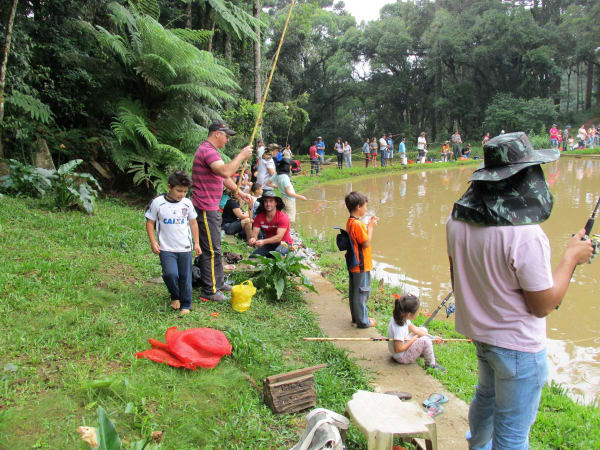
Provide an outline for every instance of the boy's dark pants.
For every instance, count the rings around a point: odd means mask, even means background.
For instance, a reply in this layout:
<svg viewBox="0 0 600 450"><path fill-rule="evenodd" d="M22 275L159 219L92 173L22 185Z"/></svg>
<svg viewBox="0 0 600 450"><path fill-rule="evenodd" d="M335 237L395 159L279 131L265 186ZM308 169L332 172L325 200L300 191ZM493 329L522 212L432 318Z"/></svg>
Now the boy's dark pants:
<svg viewBox="0 0 600 450"><path fill-rule="evenodd" d="M198 215L197 221L199 230L199 242L202 252L199 259L200 263L202 292L209 295L214 294L224 285L224 276L221 249L221 214L217 211L204 211L196 208Z"/></svg>
<svg viewBox="0 0 600 450"><path fill-rule="evenodd" d="M161 251L159 255L162 269L162 276L171 296L171 300L180 300L181 309L190 309L192 301L192 252L175 252Z"/></svg>
<svg viewBox="0 0 600 450"><path fill-rule="evenodd" d="M357 273L349 272L349 302L352 319L352 323L356 323L358 328L365 328L369 327L370 323L366 304L370 295L371 287L371 279L370 272L363 272Z"/></svg>

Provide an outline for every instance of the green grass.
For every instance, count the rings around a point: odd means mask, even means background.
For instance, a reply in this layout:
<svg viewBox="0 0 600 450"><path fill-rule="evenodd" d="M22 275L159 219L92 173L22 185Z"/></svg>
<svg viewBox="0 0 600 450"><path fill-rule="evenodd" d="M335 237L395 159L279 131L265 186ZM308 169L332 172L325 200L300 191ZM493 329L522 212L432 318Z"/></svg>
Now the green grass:
<svg viewBox="0 0 600 450"><path fill-rule="evenodd" d="M570 398L562 387L554 385L544 387L537 419L530 436L531 447L537 449L584 449L597 448L600 444L600 411L597 407L578 404ZM448 369L446 373L431 370L427 371L437 379L450 391L469 404L474 394L478 376L476 351L472 344L464 342L449 342L435 347L436 357L439 363ZM320 238L297 226L296 229L303 238L305 244L316 251L318 256L318 264L328 280L346 297L348 293L348 277L344 259L344 253L337 250L334 233L327 239ZM384 337L387 333L387 325L393 313L393 293L402 293L399 288L392 288L382 284L377 280L373 280L369 305L370 315L378 321L377 329ZM428 327L433 334L449 338L461 338L465 337L455 331L453 322L433 320ZM415 325L421 325L426 319L422 314L415 321ZM323 177L314 184L327 178Z"/></svg>
<svg viewBox="0 0 600 450"><path fill-rule="evenodd" d="M257 294L249 311L237 314L228 304L202 303L194 291L194 310L183 320L168 309L169 298L164 284L148 282L161 274L157 257L150 252L143 226L143 209L130 207L118 200L99 200L97 215L90 216L77 212L56 212L41 208L40 201L2 197L0 201L0 252L3 256L3 269L0 273L0 324L2 375L0 402L0 448L86 448L75 432L79 425L97 425L96 410L99 404L106 409L126 444L148 436L153 430L164 430L163 448L289 448L296 442L304 428L303 414L275 415L265 405L259 392L266 376L325 362L329 366L315 373L318 405L341 412L355 390L368 388L368 375L349 360L344 352L327 343L303 345L300 337L321 335L315 318L306 307L299 291L292 289L285 292L286 302L269 302ZM212 327L225 331L235 350L213 370L186 371L135 358L135 352L149 348L148 337L163 339L166 328L177 325L181 328ZM354 428L349 434L350 444L356 448L365 443ZM247 273L237 273L233 282L247 279ZM109 379L99 387L93 381ZM244 246L227 248L238 252Z"/></svg>

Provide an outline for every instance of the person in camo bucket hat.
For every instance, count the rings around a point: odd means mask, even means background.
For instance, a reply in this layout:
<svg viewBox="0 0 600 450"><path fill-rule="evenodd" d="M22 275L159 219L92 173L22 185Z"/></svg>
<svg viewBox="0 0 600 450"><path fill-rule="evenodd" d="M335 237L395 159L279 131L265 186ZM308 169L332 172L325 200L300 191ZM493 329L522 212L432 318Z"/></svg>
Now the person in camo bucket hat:
<svg viewBox="0 0 600 450"><path fill-rule="evenodd" d="M484 162L470 177L471 185L462 197L454 203L452 218L481 225L495 226L537 224L546 220L550 215L553 205L553 198L546 184L541 164L557 160L561 154L555 149L534 150L526 134L522 132L515 132L494 137L484 145Z"/></svg>
<svg viewBox="0 0 600 450"><path fill-rule="evenodd" d="M447 249L456 309L455 330L474 341L478 361L478 383L469 410L469 430L465 436L470 449L527 449L530 429L536 417L542 390L548 376L546 349L546 316L554 311L563 299L576 265L586 263L592 255L591 240L582 241L586 229L580 229L569 242L556 268L552 269L550 242L539 224L548 218L552 209L553 199L545 182L541 164L556 160L559 155L557 150L534 150L524 133L510 133L491 139L484 147L484 165L473 173L468 190L455 204L451 215L446 222Z"/></svg>

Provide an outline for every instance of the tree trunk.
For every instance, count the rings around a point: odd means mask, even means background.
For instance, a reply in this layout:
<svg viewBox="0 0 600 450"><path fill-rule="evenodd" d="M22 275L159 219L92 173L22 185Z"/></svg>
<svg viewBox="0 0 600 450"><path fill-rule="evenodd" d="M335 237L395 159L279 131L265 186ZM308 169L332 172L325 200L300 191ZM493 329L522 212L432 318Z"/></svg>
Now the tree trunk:
<svg viewBox="0 0 600 450"><path fill-rule="evenodd" d="M260 104L262 95L261 76L261 31L259 26L256 27L257 40L254 44L254 103ZM255 0L253 7L253 14L256 19L260 19L261 4L260 0Z"/></svg>
<svg viewBox="0 0 600 450"><path fill-rule="evenodd" d="M4 52L3 53L2 65L0 67L0 123L3 123L4 111L4 94L6 71L7 62L12 38L12 30L18 2L18 0L13 0L13 2L7 27ZM2 141L2 134L0 128L0 159L4 159L4 151Z"/></svg>
<svg viewBox="0 0 600 450"><path fill-rule="evenodd" d="M578 61L576 69L576 107L575 112L579 112L580 100L580 64Z"/></svg>
<svg viewBox="0 0 600 450"><path fill-rule="evenodd" d="M596 73L596 104L597 106L600 105L600 70L597 70Z"/></svg>
<svg viewBox="0 0 600 450"><path fill-rule="evenodd" d="M230 33L225 33L224 51L226 60L230 62L231 62L232 54L232 47L231 42Z"/></svg>
<svg viewBox="0 0 600 450"><path fill-rule="evenodd" d="M213 43L215 27L215 21L214 19L210 22L212 22L211 29L212 33L210 37L209 38L207 50L208 52L212 52L213 48Z"/></svg>
<svg viewBox="0 0 600 450"><path fill-rule="evenodd" d="M566 99L567 97L566 111L568 114L570 107L570 87L571 73L572 69L570 66L567 72L567 88Z"/></svg>
<svg viewBox="0 0 600 450"><path fill-rule="evenodd" d="M585 110L591 109L592 99L593 74L593 63L588 60L587 65L586 87L585 94Z"/></svg>
<svg viewBox="0 0 600 450"><path fill-rule="evenodd" d="M185 8L185 28L190 29L192 28L192 4L191 0L186 3Z"/></svg>

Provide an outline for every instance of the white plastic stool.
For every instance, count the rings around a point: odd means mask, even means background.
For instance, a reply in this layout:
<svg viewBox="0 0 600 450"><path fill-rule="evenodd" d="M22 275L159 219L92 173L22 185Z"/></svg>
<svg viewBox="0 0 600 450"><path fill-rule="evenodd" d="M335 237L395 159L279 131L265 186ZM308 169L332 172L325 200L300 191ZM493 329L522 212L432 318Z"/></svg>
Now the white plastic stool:
<svg viewBox="0 0 600 450"><path fill-rule="evenodd" d="M410 401L403 402L397 396L358 390L346 406L346 412L356 425L367 438L369 450L392 450L394 437L407 438L421 438L425 440L427 450L437 450L437 434L435 421L423 411L417 403Z"/></svg>

